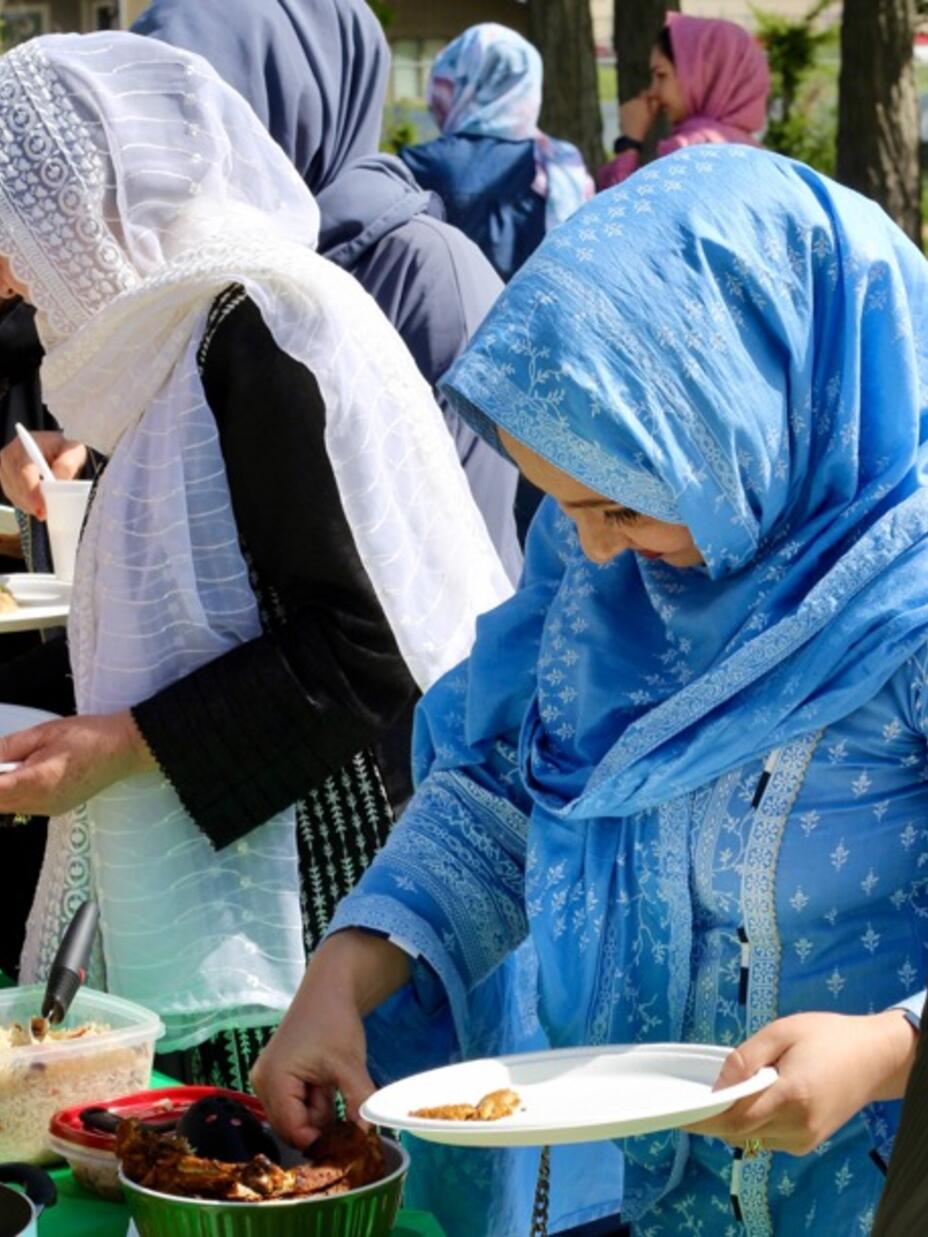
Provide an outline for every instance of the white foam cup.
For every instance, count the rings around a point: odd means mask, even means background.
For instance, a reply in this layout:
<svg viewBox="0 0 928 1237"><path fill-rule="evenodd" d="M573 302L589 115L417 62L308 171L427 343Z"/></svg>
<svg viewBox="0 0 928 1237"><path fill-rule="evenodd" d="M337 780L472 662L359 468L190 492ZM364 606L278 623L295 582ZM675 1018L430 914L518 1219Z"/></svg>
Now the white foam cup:
<svg viewBox="0 0 928 1237"><path fill-rule="evenodd" d="M78 544L92 485L91 481L74 480L66 481L41 482L41 490L47 513L47 526L55 575L61 581L69 583L73 581Z"/></svg>

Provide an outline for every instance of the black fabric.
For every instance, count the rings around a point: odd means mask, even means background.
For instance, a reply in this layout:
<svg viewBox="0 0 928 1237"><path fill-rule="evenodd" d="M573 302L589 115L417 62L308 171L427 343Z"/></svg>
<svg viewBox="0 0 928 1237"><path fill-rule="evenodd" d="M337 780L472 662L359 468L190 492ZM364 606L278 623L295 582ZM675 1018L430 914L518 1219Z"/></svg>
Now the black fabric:
<svg viewBox="0 0 928 1237"><path fill-rule="evenodd" d="M278 348L255 306L244 298L212 332L202 371L205 393L217 423L237 525L263 612L264 634L173 684L132 710L146 741L193 818L217 847L226 846L314 789L385 732L408 709L416 690L355 548L324 444L325 410L316 381L308 371Z"/></svg>
<svg viewBox="0 0 928 1237"><path fill-rule="evenodd" d="M47 818L33 817L16 824L9 816L0 815L0 864L6 876L0 901L0 971L14 981L18 978L20 956L24 943L26 922L34 897L44 855L47 836Z"/></svg>
<svg viewBox="0 0 928 1237"><path fill-rule="evenodd" d="M928 1019L922 1018L917 1055L908 1084L899 1128L896 1135L885 1187L872 1231L872 1237L915 1237L928 1232L928 1120L925 1115L928 1104Z"/></svg>
<svg viewBox="0 0 928 1237"><path fill-rule="evenodd" d="M567 1230L561 1230L560 1237L632 1237L632 1231L630 1227L623 1225L618 1217L614 1216L595 1221Z"/></svg>
<svg viewBox="0 0 928 1237"><path fill-rule="evenodd" d="M6 704L14 704L48 711L60 715L70 715L76 711L67 640L62 636L37 645L17 657L0 662L0 701ZM5 634L0 641L8 639Z"/></svg>
<svg viewBox="0 0 928 1237"><path fill-rule="evenodd" d="M43 403L38 371L44 354L35 325L35 309L20 300L0 308L0 447L7 445L15 436L15 425L20 422L31 431L54 430L59 428ZM27 561L31 570L50 570L50 555L44 523L23 516L30 535L24 548L27 552Z"/></svg>
<svg viewBox="0 0 928 1237"><path fill-rule="evenodd" d="M9 815L0 815L0 870L12 876L5 882L0 906L0 969L13 980L18 977L19 960L24 940L26 922L39 876L47 839L47 819L38 816L17 824ZM64 715L74 712L74 701L66 641L60 638L35 645L21 656L5 658L0 665L0 702L38 708ZM0 652L6 653L11 635L0 636Z"/></svg>
<svg viewBox="0 0 928 1237"><path fill-rule="evenodd" d="M13 438L16 423L21 422L31 430L56 429L57 425L43 404L39 382L39 369L44 353L34 324L35 312L32 307L20 301L2 309L0 313L0 414L4 444Z"/></svg>

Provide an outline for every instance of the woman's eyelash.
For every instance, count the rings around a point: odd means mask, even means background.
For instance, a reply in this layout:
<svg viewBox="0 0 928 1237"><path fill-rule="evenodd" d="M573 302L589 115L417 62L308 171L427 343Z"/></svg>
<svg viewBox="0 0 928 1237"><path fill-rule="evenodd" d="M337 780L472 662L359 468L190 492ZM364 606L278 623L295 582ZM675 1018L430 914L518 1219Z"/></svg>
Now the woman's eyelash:
<svg viewBox="0 0 928 1237"><path fill-rule="evenodd" d="M634 522L639 519L639 513L633 510L626 508L615 508L606 510L602 513L607 522L615 524L629 524Z"/></svg>

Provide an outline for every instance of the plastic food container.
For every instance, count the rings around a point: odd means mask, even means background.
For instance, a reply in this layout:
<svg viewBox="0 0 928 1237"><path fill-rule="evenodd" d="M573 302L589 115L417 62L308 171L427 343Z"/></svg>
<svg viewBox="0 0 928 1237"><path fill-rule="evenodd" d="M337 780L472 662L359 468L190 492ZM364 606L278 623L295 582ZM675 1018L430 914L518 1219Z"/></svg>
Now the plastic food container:
<svg viewBox="0 0 928 1237"><path fill-rule="evenodd" d="M81 1146L76 1143L50 1134L49 1144L55 1158L61 1158L67 1161L77 1182L85 1189L109 1201L123 1202L123 1193L119 1178L119 1165L114 1153Z"/></svg>
<svg viewBox="0 0 928 1237"><path fill-rule="evenodd" d="M119 1177L119 1165L115 1151L115 1135L85 1129L80 1114L89 1106L86 1101L55 1114L50 1124L49 1145L54 1152L69 1163L75 1178L83 1187L109 1200L123 1201L123 1192ZM251 1096L208 1086L180 1086L144 1091L110 1100L91 1100L90 1105L102 1107L121 1119L135 1118L150 1124L164 1124L166 1130L173 1127L190 1105L206 1096L227 1095L240 1101L263 1119L264 1113L259 1101Z"/></svg>
<svg viewBox="0 0 928 1237"><path fill-rule="evenodd" d="M140 1237L389 1237L395 1223L409 1162L406 1150L390 1139L382 1138L388 1174L379 1182L330 1197L236 1203L175 1197L141 1187L121 1177L126 1200Z"/></svg>
<svg viewBox="0 0 928 1237"><path fill-rule="evenodd" d="M49 1141L49 1121L60 1108L96 1103L101 1097L140 1091L149 1081L155 1043L165 1028L158 1017L143 1007L109 994L81 988L63 1025L72 1028L87 1023L105 1024L110 1030L75 1040L13 1048L0 1054L0 1159L44 1163L56 1158ZM40 1010L44 989L41 985L0 990L0 1026L16 1022L27 1024Z"/></svg>

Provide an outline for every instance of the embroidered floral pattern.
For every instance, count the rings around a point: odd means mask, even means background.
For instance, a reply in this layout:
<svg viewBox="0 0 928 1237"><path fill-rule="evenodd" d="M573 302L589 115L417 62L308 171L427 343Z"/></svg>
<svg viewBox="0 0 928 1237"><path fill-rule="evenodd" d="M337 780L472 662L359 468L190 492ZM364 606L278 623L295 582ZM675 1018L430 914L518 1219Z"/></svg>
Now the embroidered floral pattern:
<svg viewBox="0 0 928 1237"><path fill-rule="evenodd" d="M105 188L112 173L85 120L80 117L71 98L34 41L10 51L5 61L6 72L0 78L0 246L17 278L26 285L47 322L46 339L69 335L114 297L138 281L103 220Z"/></svg>

